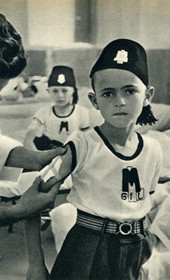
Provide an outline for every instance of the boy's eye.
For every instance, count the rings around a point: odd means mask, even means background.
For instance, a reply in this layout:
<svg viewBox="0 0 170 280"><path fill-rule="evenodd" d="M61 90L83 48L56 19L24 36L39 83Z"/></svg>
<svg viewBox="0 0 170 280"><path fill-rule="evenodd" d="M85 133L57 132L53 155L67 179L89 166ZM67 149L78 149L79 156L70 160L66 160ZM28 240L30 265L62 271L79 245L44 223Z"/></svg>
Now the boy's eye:
<svg viewBox="0 0 170 280"><path fill-rule="evenodd" d="M137 90L133 88L131 89L126 89L125 92L126 94L131 95L135 94L137 91Z"/></svg>
<svg viewBox="0 0 170 280"><path fill-rule="evenodd" d="M111 91L103 93L104 98L105 97L109 97L113 96L113 92L109 92Z"/></svg>
<svg viewBox="0 0 170 280"><path fill-rule="evenodd" d="M56 94L57 92L58 94L58 90L56 89L52 91L52 92Z"/></svg>
<svg viewBox="0 0 170 280"><path fill-rule="evenodd" d="M67 91L67 89L62 89L62 93L66 93Z"/></svg>

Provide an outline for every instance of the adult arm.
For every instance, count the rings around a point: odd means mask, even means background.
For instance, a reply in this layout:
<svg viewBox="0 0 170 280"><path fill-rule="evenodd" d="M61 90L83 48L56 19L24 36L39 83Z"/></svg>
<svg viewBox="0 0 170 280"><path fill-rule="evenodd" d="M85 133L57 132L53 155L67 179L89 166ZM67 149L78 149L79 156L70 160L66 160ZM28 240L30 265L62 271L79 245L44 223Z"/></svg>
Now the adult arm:
<svg viewBox="0 0 170 280"><path fill-rule="evenodd" d="M50 178L45 184L40 177L37 177L34 181L31 187L23 194L22 198L18 201L16 205L10 206L1 206L0 209L0 226L5 226L12 222L16 222L27 217L29 217L35 215L40 211L47 208L52 205L54 201L57 193L61 184L61 182L57 182L56 178L54 177ZM46 193L38 191L41 187L46 189Z"/></svg>
<svg viewBox="0 0 170 280"><path fill-rule="evenodd" d="M15 167L28 169L31 170L36 170L38 171L42 169L43 167L51 162L53 158L57 157L56 156L64 154L66 151L66 149L59 147L55 149L46 151L34 151L21 146L18 146L11 150L5 163L5 166Z"/></svg>

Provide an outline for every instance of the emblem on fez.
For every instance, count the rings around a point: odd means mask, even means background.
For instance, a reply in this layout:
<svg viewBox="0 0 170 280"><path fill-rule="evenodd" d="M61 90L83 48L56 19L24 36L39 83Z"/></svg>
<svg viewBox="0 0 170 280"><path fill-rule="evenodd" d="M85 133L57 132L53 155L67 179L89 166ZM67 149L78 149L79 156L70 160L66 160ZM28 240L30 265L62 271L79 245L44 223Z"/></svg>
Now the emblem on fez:
<svg viewBox="0 0 170 280"><path fill-rule="evenodd" d="M112 60L117 61L118 64L123 64L124 62L127 63L128 61L128 52L124 51L126 50L120 50L122 51L118 51L116 57Z"/></svg>
<svg viewBox="0 0 170 280"><path fill-rule="evenodd" d="M59 74L57 80L58 83L63 84L66 80L64 74Z"/></svg>

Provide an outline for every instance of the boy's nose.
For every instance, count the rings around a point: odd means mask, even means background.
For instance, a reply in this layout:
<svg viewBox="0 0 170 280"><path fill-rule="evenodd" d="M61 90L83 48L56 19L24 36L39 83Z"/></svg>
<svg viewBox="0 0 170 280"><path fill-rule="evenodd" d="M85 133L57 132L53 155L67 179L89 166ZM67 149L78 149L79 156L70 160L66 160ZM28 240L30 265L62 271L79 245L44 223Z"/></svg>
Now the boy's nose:
<svg viewBox="0 0 170 280"><path fill-rule="evenodd" d="M114 106L117 107L121 107L126 105L126 102L123 96L117 96L115 100L114 101Z"/></svg>
<svg viewBox="0 0 170 280"><path fill-rule="evenodd" d="M58 96L63 96L63 94L62 90L59 90L58 92Z"/></svg>

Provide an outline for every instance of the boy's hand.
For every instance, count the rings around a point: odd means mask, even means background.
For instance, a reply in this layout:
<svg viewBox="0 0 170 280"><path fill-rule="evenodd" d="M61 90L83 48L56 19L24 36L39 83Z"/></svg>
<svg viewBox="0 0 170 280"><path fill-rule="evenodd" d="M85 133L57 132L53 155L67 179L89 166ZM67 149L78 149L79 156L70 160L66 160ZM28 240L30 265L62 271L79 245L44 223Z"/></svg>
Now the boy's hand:
<svg viewBox="0 0 170 280"><path fill-rule="evenodd" d="M51 206L54 202L56 196L58 192L60 186L62 182L57 182L56 178L54 177L50 178L45 184L41 178L42 177L37 177L34 181L31 187L26 191L18 202L16 206L23 214L23 218L24 217L30 216L36 214L40 211L45 209ZM43 192L41 192L41 188L43 188Z"/></svg>
<svg viewBox="0 0 170 280"><path fill-rule="evenodd" d="M43 265L38 265L40 266L30 267L29 267L27 272L26 279L27 280L50 280L50 278L47 268Z"/></svg>
<svg viewBox="0 0 170 280"><path fill-rule="evenodd" d="M65 154L67 150L66 148L58 147L58 148L46 151L43 151L39 152L38 158L37 161L38 166L37 170L40 170L45 166L50 163L53 159L54 158L60 155L64 155Z"/></svg>

